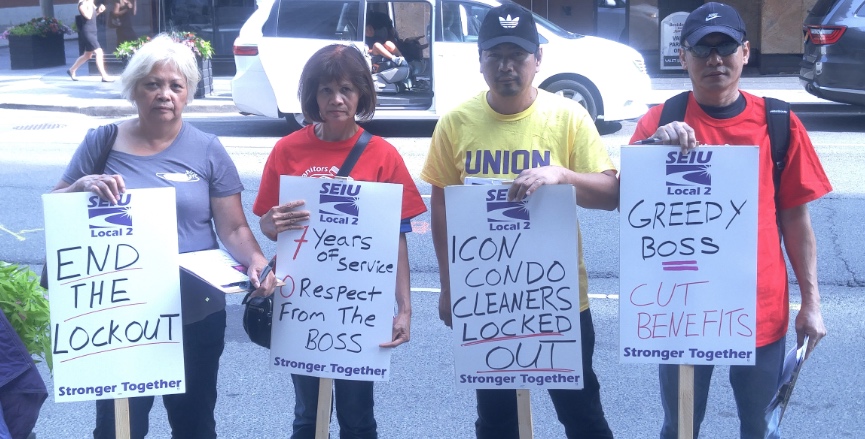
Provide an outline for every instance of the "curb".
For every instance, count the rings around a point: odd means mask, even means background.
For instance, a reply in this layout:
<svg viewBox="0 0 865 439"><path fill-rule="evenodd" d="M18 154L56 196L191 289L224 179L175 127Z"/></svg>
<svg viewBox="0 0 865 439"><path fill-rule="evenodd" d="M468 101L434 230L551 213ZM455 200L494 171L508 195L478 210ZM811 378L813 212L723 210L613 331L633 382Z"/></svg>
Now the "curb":
<svg viewBox="0 0 865 439"><path fill-rule="evenodd" d="M138 115L135 108L127 104L120 106L85 106L63 105L50 105L7 103L0 103L0 108L4 109L21 110L27 110L76 113L88 116L103 117L121 117ZM194 103L184 108L184 113L240 113L236 106L231 104L196 105Z"/></svg>
<svg viewBox="0 0 865 439"><path fill-rule="evenodd" d="M133 116L137 114L134 107L127 105L124 101L124 105L92 106L60 105L27 104L15 103L0 103L0 109L27 110L76 113L96 117L120 117ZM795 103L790 102L792 110L798 114L836 114L859 115L865 114L865 107L832 102L818 103L809 103L805 102ZM195 101L184 109L184 113L229 114L239 114L240 110L232 103L195 104L199 101ZM650 108L659 104L649 104Z"/></svg>

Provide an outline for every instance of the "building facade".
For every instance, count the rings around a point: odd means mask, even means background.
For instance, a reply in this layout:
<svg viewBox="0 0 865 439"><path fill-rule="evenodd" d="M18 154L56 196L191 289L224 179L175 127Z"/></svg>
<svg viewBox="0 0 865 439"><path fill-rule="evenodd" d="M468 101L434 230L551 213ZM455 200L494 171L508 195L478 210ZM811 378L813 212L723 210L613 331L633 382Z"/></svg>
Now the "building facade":
<svg viewBox="0 0 865 439"><path fill-rule="evenodd" d="M612 39L629 45L642 53L650 72L657 73L660 69L661 48L660 31L662 20L674 12L689 12L703 4L704 0L515 0L519 3L570 31ZM105 3L110 11L115 2L128 2L133 5L132 32L121 32L110 27L108 21L110 14L100 15L99 38L109 58L117 45L130 36L152 35L167 30L192 31L211 42L216 52L213 61L214 73L218 75L233 74L234 68L232 49L234 40L242 25L255 9L257 0L96 0ZM750 64L764 74L797 73L803 50L802 22L817 0L725 0L738 9L746 24L753 54ZM0 8L0 29L42 15L38 0L4 0ZM77 13L77 0L54 0L55 15L65 23L72 24Z"/></svg>

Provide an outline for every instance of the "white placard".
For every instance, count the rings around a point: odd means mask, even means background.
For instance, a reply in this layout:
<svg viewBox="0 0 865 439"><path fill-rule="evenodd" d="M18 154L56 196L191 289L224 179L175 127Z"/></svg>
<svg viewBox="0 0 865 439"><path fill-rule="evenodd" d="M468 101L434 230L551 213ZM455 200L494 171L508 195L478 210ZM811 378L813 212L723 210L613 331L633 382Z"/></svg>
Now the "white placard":
<svg viewBox="0 0 865 439"><path fill-rule="evenodd" d="M52 337L54 392L56 402L61 402L183 393L185 388L175 192L173 188L129 189L114 206L91 193L43 194Z"/></svg>
<svg viewBox="0 0 865 439"><path fill-rule="evenodd" d="M508 185L452 186L445 188L447 219L452 321L455 346L455 370L457 387L466 388L542 388L579 389L583 387L579 308L579 290L576 205L574 187L569 185L543 186L521 203L507 202Z"/></svg>
<svg viewBox="0 0 865 439"><path fill-rule="evenodd" d="M681 30L683 25L689 14L688 12L675 12L665 17L660 24L660 68L663 70L681 70L683 69L679 59L679 50L681 46Z"/></svg>
<svg viewBox="0 0 865 439"><path fill-rule="evenodd" d="M750 146L699 147L688 155L682 155L678 147L623 146L622 150L620 211L620 361L630 363L654 363L708 365L753 365L756 335L756 285L758 186L758 148Z"/></svg>
<svg viewBox="0 0 865 439"><path fill-rule="evenodd" d="M389 380L391 349L378 347L391 340L395 301L395 292L402 196L402 186L395 184L280 176L280 204L299 199L305 201L304 209L310 212L310 223L301 230L286 231L278 235L276 276L286 283L275 291L271 354L271 368L297 374L329 378L370 381Z"/></svg>

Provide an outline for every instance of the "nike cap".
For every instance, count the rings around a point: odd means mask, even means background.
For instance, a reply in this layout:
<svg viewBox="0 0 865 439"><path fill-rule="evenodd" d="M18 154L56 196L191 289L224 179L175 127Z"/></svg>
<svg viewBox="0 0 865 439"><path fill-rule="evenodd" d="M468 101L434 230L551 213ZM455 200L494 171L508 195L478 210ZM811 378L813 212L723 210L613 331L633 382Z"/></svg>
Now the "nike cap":
<svg viewBox="0 0 865 439"><path fill-rule="evenodd" d="M532 13L519 5L508 3L491 9L485 16L478 33L478 47L482 50L488 50L499 44L508 43L513 43L530 53L536 53L539 46L539 37Z"/></svg>
<svg viewBox="0 0 865 439"><path fill-rule="evenodd" d="M730 37L741 45L744 41L746 32L744 22L736 10L728 5L716 2L709 2L701 6L689 14L681 30L681 37L690 47L695 45L703 38L712 33L721 33Z"/></svg>

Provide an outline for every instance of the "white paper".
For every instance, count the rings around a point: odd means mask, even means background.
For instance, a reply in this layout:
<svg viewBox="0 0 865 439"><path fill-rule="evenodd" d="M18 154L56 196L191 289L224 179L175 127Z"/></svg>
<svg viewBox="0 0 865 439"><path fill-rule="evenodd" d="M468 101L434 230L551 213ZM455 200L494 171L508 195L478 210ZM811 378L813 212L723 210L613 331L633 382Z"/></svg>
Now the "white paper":
<svg viewBox="0 0 865 439"><path fill-rule="evenodd" d="M620 336L619 357L621 362L708 365L754 365L756 338L756 281L758 186L758 147L701 146L687 155L682 155L679 149L666 146L623 146L622 151L620 202Z"/></svg>
<svg viewBox="0 0 865 439"><path fill-rule="evenodd" d="M301 230L289 230L278 234L276 277L286 283L274 293L274 316L271 349L271 364L273 369L298 374L329 378L370 381L389 380L391 349L378 347L392 339L402 195L402 186L393 184L282 176L280 182L280 204L299 199L306 201L302 208L311 212L309 223Z"/></svg>
<svg viewBox="0 0 865 439"><path fill-rule="evenodd" d="M496 185L466 186L445 187L447 217L450 283L455 360L455 377L458 388L556 388L579 389L583 387L580 326L576 204L573 185L542 186L522 203L507 202L507 186Z"/></svg>
<svg viewBox="0 0 865 439"><path fill-rule="evenodd" d="M202 251L183 253L179 255L179 265L184 269L225 292L243 292L247 290L248 277L246 273L246 268L232 257L229 253L222 249L214 249Z"/></svg>
<svg viewBox="0 0 865 439"><path fill-rule="evenodd" d="M75 401L182 393L185 389L175 193L173 188L129 189L115 205L110 205L91 193L43 194L52 335L54 395L57 402Z"/></svg>

